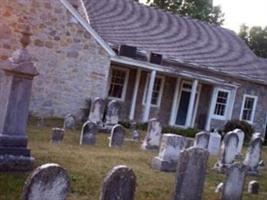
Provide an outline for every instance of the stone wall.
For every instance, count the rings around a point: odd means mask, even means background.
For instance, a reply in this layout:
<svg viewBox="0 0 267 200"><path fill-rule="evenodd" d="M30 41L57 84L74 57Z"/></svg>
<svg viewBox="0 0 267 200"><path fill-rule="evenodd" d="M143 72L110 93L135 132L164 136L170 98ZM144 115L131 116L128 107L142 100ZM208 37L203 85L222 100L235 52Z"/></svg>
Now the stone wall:
<svg viewBox="0 0 267 200"><path fill-rule="evenodd" d="M6 60L14 50L21 48L20 41L21 36L20 32L28 28L32 35L30 45L27 47L40 74L34 81L32 98L30 108L31 112L36 115L53 116L61 117L68 113L78 114L83 106L86 98L93 98L97 96L105 97L107 92L107 86L110 63L109 57L105 51L85 30L58 0L1 0L0 15L0 60ZM80 7L80 0L71 0L76 8Z"/></svg>

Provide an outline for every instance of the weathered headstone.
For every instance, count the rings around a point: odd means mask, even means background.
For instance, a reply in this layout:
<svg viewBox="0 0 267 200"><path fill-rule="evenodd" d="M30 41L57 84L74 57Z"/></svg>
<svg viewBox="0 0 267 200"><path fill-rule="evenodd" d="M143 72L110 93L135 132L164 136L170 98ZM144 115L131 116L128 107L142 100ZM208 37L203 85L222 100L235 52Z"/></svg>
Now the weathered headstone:
<svg viewBox="0 0 267 200"><path fill-rule="evenodd" d="M208 147L210 135L208 132L204 131L197 133L195 137L194 146L196 147L205 148L203 149L208 149Z"/></svg>
<svg viewBox="0 0 267 200"><path fill-rule="evenodd" d="M249 147L247 152L246 157L243 163L245 164L248 170L248 174L251 175L257 175L258 173L259 164L261 160L262 144L262 140L260 137L256 137L251 139Z"/></svg>
<svg viewBox="0 0 267 200"><path fill-rule="evenodd" d="M237 150L237 155L240 155L241 154L244 141L244 139L245 135L243 131L239 129L236 129L232 132L236 133L239 139Z"/></svg>
<svg viewBox="0 0 267 200"><path fill-rule="evenodd" d="M100 200L134 200L135 191L136 185L136 177L132 169L131 169L126 166L116 166L110 171L104 180L100 196Z"/></svg>
<svg viewBox="0 0 267 200"><path fill-rule="evenodd" d="M224 186L223 182L222 182L218 184L215 190L215 193L222 193L223 189L223 184Z"/></svg>
<svg viewBox="0 0 267 200"><path fill-rule="evenodd" d="M162 126L161 128L160 122L156 119L154 118L150 120L148 124L148 128L147 133L143 142L142 147L144 149L158 149L160 144L161 136Z"/></svg>
<svg viewBox="0 0 267 200"><path fill-rule="evenodd" d="M85 122L82 128L80 139L80 145L86 144L90 145L94 145L96 142L96 135L98 131L97 126L96 124L90 121L86 121L88 122Z"/></svg>
<svg viewBox="0 0 267 200"><path fill-rule="evenodd" d="M258 182L254 180L255 181L250 181L248 185L248 193L253 194L258 194L259 192L260 186Z"/></svg>
<svg viewBox="0 0 267 200"><path fill-rule="evenodd" d="M132 122L130 126L131 136L132 134L132 140L137 141L139 141L141 136L138 130L137 131L136 122Z"/></svg>
<svg viewBox="0 0 267 200"><path fill-rule="evenodd" d="M52 136L51 140L52 138L52 143L55 144L59 144L63 141L65 132L65 129L59 128L53 128L52 131Z"/></svg>
<svg viewBox="0 0 267 200"><path fill-rule="evenodd" d="M223 190L222 195L222 200L241 200L242 198L242 194L245 181L246 171L246 167L237 163L235 163L229 167L226 172L226 178L224 182Z"/></svg>
<svg viewBox="0 0 267 200"><path fill-rule="evenodd" d="M220 156L220 160L217 162L216 167L219 170L217 171L223 172L230 166L234 163L236 156L237 149L239 140L237 134L232 132L230 132L226 134L223 140L222 148Z"/></svg>
<svg viewBox="0 0 267 200"><path fill-rule="evenodd" d="M23 189L22 200L66 200L67 198L68 193L70 189L70 183L68 175L66 171L58 165L56 164L45 164L36 169L29 177L27 180Z"/></svg>
<svg viewBox="0 0 267 200"><path fill-rule="evenodd" d="M184 137L185 143L184 148L186 149L194 146L194 139L189 137Z"/></svg>
<svg viewBox="0 0 267 200"><path fill-rule="evenodd" d="M261 138L264 143L264 135L261 133L257 132L252 135L252 139L259 137Z"/></svg>
<svg viewBox="0 0 267 200"><path fill-rule="evenodd" d="M104 110L104 100L101 98L95 98L93 102L92 103L92 104L89 116L89 121L90 121L98 125L101 125L102 123L103 116Z"/></svg>
<svg viewBox="0 0 267 200"><path fill-rule="evenodd" d="M109 147L121 147L123 144L124 140L125 132L124 128L120 125L118 124L113 127L111 131L111 135L109 143Z"/></svg>
<svg viewBox="0 0 267 200"><path fill-rule="evenodd" d="M71 114L67 114L64 118L64 129L75 129L76 123L76 118L75 116Z"/></svg>
<svg viewBox="0 0 267 200"><path fill-rule="evenodd" d="M120 105L118 101L114 100L113 100L108 103L108 105L107 110L105 118L106 121L105 122L106 125L114 125L118 124L119 120Z"/></svg>
<svg viewBox="0 0 267 200"><path fill-rule="evenodd" d="M181 152L179 161L177 166L176 177L176 185L175 189L174 200L201 200L204 184L206 171L207 167L207 163L209 155L208 151L202 148L196 147L192 147L190 148L185 150Z"/></svg>
<svg viewBox="0 0 267 200"><path fill-rule="evenodd" d="M152 163L152 168L155 169L163 171L171 172L175 172L177 167L177 163L179 159L180 153L180 151L184 149L185 142L184 137L178 135L172 134L164 134L162 137L161 141L159 154L158 156L153 158Z"/></svg>
<svg viewBox="0 0 267 200"><path fill-rule="evenodd" d="M208 150L211 156L212 155L217 156L219 154L221 145L221 135L217 132L211 132L210 135L208 147Z"/></svg>
<svg viewBox="0 0 267 200"><path fill-rule="evenodd" d="M32 163L34 159L31 157L30 150L27 149L27 137L26 130L29 110L28 110L30 101L33 78L38 75L38 73L32 62L32 58L31 57L26 49L20 49L22 50L15 51L12 56L6 64L7 64L3 69L5 75L1 81L0 106L0 155L0 171L27 171L32 169Z"/></svg>

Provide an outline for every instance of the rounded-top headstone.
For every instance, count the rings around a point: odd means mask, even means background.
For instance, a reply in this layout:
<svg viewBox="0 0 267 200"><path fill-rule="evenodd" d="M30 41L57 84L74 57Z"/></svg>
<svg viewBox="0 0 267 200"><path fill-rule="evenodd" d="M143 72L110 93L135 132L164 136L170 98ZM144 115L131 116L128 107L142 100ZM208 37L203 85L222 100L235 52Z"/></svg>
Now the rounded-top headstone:
<svg viewBox="0 0 267 200"><path fill-rule="evenodd" d="M94 123L90 121L86 121L88 122L85 122L82 128L80 139L80 145L84 144L93 145L95 144L96 140L96 136L98 129L97 130L97 125Z"/></svg>
<svg viewBox="0 0 267 200"><path fill-rule="evenodd" d="M244 141L245 136L244 132L240 129L236 129L232 132L236 133L239 139L238 144L237 150L237 154L241 154L242 149Z"/></svg>
<svg viewBox="0 0 267 200"><path fill-rule="evenodd" d="M57 164L46 164L39 167L30 175L25 184L23 189L22 200L65 200L67 197L69 191L70 185L70 183L68 175L66 171Z"/></svg>
<svg viewBox="0 0 267 200"><path fill-rule="evenodd" d="M253 180L254 181L250 181L248 185L248 193L253 194L258 194L259 192L260 185L259 184L257 181Z"/></svg>
<svg viewBox="0 0 267 200"><path fill-rule="evenodd" d="M210 135L208 132L204 131L197 133L195 137L194 146L206 149L208 149L208 147Z"/></svg>
<svg viewBox="0 0 267 200"><path fill-rule="evenodd" d="M126 166L121 165L113 168L108 174L104 180L100 196L100 200L134 200L134 197L136 185L136 177L132 169L131 169Z"/></svg>
<svg viewBox="0 0 267 200"><path fill-rule="evenodd" d="M118 124L114 126L113 127L111 131L111 135L109 145L109 147L120 147L122 146L124 141L125 132L124 128L120 125Z"/></svg>
<svg viewBox="0 0 267 200"><path fill-rule="evenodd" d="M74 129L76 125L76 120L75 116L71 114L67 114L64 118L64 129Z"/></svg>

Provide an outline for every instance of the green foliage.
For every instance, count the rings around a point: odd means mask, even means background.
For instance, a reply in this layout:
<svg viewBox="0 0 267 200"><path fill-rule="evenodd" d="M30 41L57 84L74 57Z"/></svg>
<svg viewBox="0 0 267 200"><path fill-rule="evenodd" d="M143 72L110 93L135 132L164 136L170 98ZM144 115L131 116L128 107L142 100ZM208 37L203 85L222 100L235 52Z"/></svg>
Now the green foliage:
<svg viewBox="0 0 267 200"><path fill-rule="evenodd" d="M267 26L264 28L258 26L254 26L250 28L247 26L243 24L240 28L239 36L245 41L250 48L257 56L267 58Z"/></svg>
<svg viewBox="0 0 267 200"><path fill-rule="evenodd" d="M224 130L222 130L226 133L235 129L237 129L237 128L242 130L245 134L245 141L249 141L251 137L254 132L254 130L253 126L249 124L249 123L245 121L241 121L236 119L232 120L231 120L227 122L224 126Z"/></svg>
<svg viewBox="0 0 267 200"><path fill-rule="evenodd" d="M165 133L170 133L180 135L187 137L191 137L194 138L197 132L198 134L199 130L191 128L185 129L169 126L166 126L165 128L164 126L162 132Z"/></svg>
<svg viewBox="0 0 267 200"><path fill-rule="evenodd" d="M185 16L190 16L197 19L218 25L222 25L224 21L224 15L221 10L220 6L213 6L211 0L147 0L147 3L152 6L167 10L172 12L175 14L177 14Z"/></svg>

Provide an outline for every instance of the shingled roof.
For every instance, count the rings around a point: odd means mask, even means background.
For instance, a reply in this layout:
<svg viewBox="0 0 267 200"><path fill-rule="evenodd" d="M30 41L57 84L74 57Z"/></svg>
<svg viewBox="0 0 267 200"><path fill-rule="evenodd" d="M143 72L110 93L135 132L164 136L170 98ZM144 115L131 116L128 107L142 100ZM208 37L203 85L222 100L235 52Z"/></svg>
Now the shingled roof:
<svg viewBox="0 0 267 200"><path fill-rule="evenodd" d="M187 63L194 64L201 68L206 68L238 76L248 77L252 79L262 80L267 82L266 75L262 73L262 66L258 58L235 33L229 30L197 20L186 17L179 16L135 2L134 0L83 0L88 16L91 25L100 36L106 41L114 45L120 45L124 44L134 46L141 49L161 54L166 58L170 58Z"/></svg>

